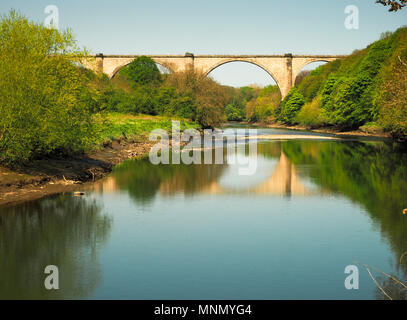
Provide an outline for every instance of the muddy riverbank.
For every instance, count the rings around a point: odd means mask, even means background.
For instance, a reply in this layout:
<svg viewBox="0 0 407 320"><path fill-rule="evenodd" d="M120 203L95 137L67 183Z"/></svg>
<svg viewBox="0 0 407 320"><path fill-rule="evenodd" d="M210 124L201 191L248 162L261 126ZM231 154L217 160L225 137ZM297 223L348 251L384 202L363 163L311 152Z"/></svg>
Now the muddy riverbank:
<svg viewBox="0 0 407 320"><path fill-rule="evenodd" d="M75 157L55 157L35 160L26 165L10 168L0 167L0 205L8 205L35 199L48 195L63 192L71 192L76 190L81 185L85 183L97 181L111 172L114 166L128 159L140 157L148 153L154 142L146 141L136 142L123 139L114 141L99 151Z"/></svg>

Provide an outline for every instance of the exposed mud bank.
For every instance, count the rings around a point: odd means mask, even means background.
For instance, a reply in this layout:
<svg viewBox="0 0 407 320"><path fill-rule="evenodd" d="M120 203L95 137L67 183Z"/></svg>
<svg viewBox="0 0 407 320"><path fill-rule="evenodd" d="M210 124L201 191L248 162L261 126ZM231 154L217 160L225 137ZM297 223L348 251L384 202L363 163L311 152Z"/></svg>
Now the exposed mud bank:
<svg viewBox="0 0 407 320"><path fill-rule="evenodd" d="M58 157L36 160L27 165L13 168L0 167L0 205L8 205L40 198L47 195L58 193L75 191L82 184L95 181L103 177L111 172L114 165L118 164L128 159L140 157L148 153L154 142L147 141L143 142L136 142L123 140L114 141L109 145L105 146L102 150L81 156L75 157Z"/></svg>

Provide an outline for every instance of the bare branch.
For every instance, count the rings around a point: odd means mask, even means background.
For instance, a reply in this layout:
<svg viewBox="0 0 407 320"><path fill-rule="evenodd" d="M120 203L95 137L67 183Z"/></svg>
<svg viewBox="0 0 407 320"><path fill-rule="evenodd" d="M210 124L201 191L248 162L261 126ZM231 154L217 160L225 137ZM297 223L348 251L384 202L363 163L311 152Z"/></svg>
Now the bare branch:
<svg viewBox="0 0 407 320"><path fill-rule="evenodd" d="M370 276L376 285L381 291L389 300L393 300L385 291L379 284L373 276L370 270L371 269L366 268Z"/></svg>
<svg viewBox="0 0 407 320"><path fill-rule="evenodd" d="M402 8L406 6L407 2L407 0L376 0L376 3L382 4L384 6L390 6L389 11L391 12L395 12L402 9Z"/></svg>

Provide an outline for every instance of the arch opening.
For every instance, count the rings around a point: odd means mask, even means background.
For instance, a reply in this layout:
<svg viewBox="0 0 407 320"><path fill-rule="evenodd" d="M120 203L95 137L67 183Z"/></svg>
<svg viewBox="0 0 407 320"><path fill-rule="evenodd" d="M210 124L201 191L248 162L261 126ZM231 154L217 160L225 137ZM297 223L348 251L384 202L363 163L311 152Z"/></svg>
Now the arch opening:
<svg viewBox="0 0 407 320"><path fill-rule="evenodd" d="M295 85L299 85L302 81L305 78L314 70L327 63L329 62L325 60L316 60L307 63L303 66L302 67L295 76L294 86Z"/></svg>
<svg viewBox="0 0 407 320"><path fill-rule="evenodd" d="M273 75L262 66L254 62L242 60L231 60L222 62L211 68L206 74L206 76L210 77L222 85L234 87L256 86L261 88L272 85L277 86L281 93L280 87Z"/></svg>
<svg viewBox="0 0 407 320"><path fill-rule="evenodd" d="M265 122L271 122L275 120L276 114L281 101L282 95L281 88L273 76L262 66L250 61L238 60L223 61L210 69L205 75L227 88L231 98L225 108L225 114L228 121L243 121L256 122L260 121Z"/></svg>
<svg viewBox="0 0 407 320"><path fill-rule="evenodd" d="M167 67L157 62L155 62L156 65L160 73L163 74L163 75L172 73L172 71ZM110 77L112 79L117 76L119 72L128 66L132 61L131 61L127 63L116 68L115 68Z"/></svg>

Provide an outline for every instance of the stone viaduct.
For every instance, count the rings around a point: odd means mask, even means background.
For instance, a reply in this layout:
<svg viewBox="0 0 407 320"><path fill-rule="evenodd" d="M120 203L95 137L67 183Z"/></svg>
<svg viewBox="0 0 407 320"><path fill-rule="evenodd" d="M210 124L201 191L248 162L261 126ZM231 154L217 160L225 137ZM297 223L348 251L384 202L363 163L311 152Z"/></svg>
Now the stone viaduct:
<svg viewBox="0 0 407 320"><path fill-rule="evenodd" d="M251 63L258 66L267 72L275 81L280 88L282 97L285 97L293 86L296 78L301 69L310 63L320 61L329 62L346 56L336 55L294 55L290 54L280 55L195 55L186 53L185 55L147 55L157 63L165 67L171 72L185 71L191 69L201 72L207 75L213 70L222 65L230 62L241 61ZM99 54L86 58L81 62L85 67L91 69L96 72L104 72L110 79L123 67L127 65L141 55L108 55Z"/></svg>

